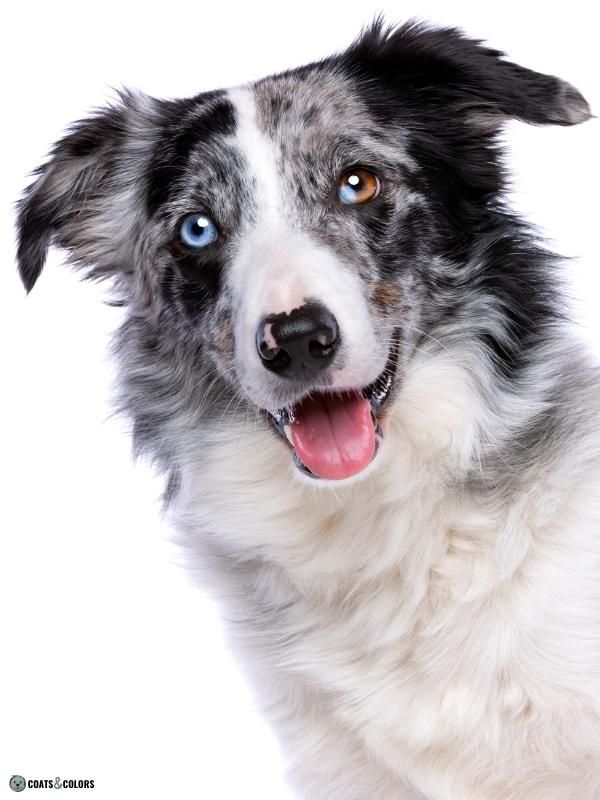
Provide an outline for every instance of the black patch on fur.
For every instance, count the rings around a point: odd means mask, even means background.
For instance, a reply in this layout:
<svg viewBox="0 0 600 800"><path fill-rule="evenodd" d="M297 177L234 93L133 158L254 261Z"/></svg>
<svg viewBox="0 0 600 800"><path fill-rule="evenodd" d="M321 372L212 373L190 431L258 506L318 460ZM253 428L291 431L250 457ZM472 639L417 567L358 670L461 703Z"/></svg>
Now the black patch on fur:
<svg viewBox="0 0 600 800"><path fill-rule="evenodd" d="M292 98L281 95L275 95L270 98L269 108L270 112L271 122L274 128L278 127L281 122L283 116L291 110L292 106Z"/></svg>
<svg viewBox="0 0 600 800"><path fill-rule="evenodd" d="M427 332L442 331L441 336L446 339L449 323L457 337L464 335L464 330L470 326L472 313L477 317L477 334L497 374L506 385L512 384L516 388L521 371L535 358L536 348L547 340L551 329L561 317L561 292L557 274L557 257L540 247L523 224L506 214L498 217L495 229L486 231L478 241L469 267L458 266L444 274L428 271L426 263L420 273L427 297L423 324ZM482 318L481 309L487 305L486 315Z"/></svg>
<svg viewBox="0 0 600 800"><path fill-rule="evenodd" d="M98 152L109 142L114 146L122 144L125 139L125 131L123 114L121 109L110 108L104 114L77 123L71 134L64 142L64 149L65 153L75 158L84 158Z"/></svg>
<svg viewBox="0 0 600 800"><path fill-rule="evenodd" d="M169 266L164 272L161 282L161 292L164 299L167 303L177 302L184 310L189 320L197 322L207 310L213 307L220 293L222 267L219 255L195 254L173 246L172 253L177 266L175 270Z"/></svg>
<svg viewBox="0 0 600 800"><path fill-rule="evenodd" d="M234 109L222 90L201 95L195 98L163 104L164 120L146 175L147 189L147 211L151 216L170 198L177 187L181 185L181 179L185 174L190 155L200 142L207 142L213 138L233 134L235 130L235 116Z"/></svg>
<svg viewBox="0 0 600 800"><path fill-rule="evenodd" d="M433 111L439 120L438 126L458 115L464 116L476 113L516 118L530 123L571 125L590 117L587 102L573 86L555 77L535 72L506 60L502 52L485 46L478 40L471 39L456 28L433 28L424 23L410 22L397 28L385 26L380 18L342 56L342 64L356 76L370 76L394 91L397 102L406 99L405 106L418 104L419 111ZM394 116L397 104L386 105L379 96L378 118L391 120ZM378 93L374 91L364 93L367 100Z"/></svg>
<svg viewBox="0 0 600 800"><path fill-rule="evenodd" d="M412 260L417 256L422 248L422 241L425 236L434 236L430 222L430 218L425 208L419 205L413 205L403 217L396 240L399 255L404 259Z"/></svg>
<svg viewBox="0 0 600 800"><path fill-rule="evenodd" d="M415 208L397 222L396 236L389 236L389 226L373 204L372 216L364 218L382 276L391 281L411 258L419 259L429 307L428 332L457 318L475 297L488 298L496 311L491 313L489 329L484 323L479 335L499 376L506 381L514 381L556 317L559 293L551 254L538 247L524 225L506 211L502 195L505 182L497 136L502 121L510 116L535 124L574 124L590 116L586 102L573 87L554 77L537 73L504 60L503 54L467 37L456 29L435 29L413 22L396 29L386 29L379 20L338 60L374 117L374 126L403 133L409 154L419 166L418 191L424 198L423 209ZM428 273L424 247L456 266L479 260L478 267L443 276ZM384 227L388 227L388 238L380 236Z"/></svg>
<svg viewBox="0 0 600 800"><path fill-rule="evenodd" d="M379 270L379 275L383 280L392 281L401 279L404 271L414 269L416 263L431 256L435 251L436 232L427 208L420 205L413 205L394 225L392 231L388 230L385 237L380 241L374 243L371 248L376 257Z"/></svg>
<svg viewBox="0 0 600 800"><path fill-rule="evenodd" d="M175 269L170 265L168 265L163 272L160 283L160 292L165 304L170 305L174 303L176 298L176 289L175 285L176 279Z"/></svg>
<svg viewBox="0 0 600 800"><path fill-rule="evenodd" d="M504 329L504 335L499 335L492 326L489 331L483 331L480 338L487 348L493 365L507 384L514 384L523 370L533 359L537 346L547 341L551 329L561 317L560 304L560 289L556 272L557 258L533 244L530 237L521 238L516 231L513 235L496 238L483 260L479 275L474 277L473 282L482 295L492 297L500 308L499 318Z"/></svg>
<svg viewBox="0 0 600 800"><path fill-rule="evenodd" d="M386 241L386 237L389 232L389 227L395 211L395 203L380 196L366 204L356 207L350 206L345 208L344 211L353 215L362 226L366 240L371 248L376 252L380 250L380 245Z"/></svg>
<svg viewBox="0 0 600 800"><path fill-rule="evenodd" d="M532 123L572 124L585 118L587 104L574 88L557 78L537 73L504 60L503 54L467 37L456 29L435 29L424 24L410 23L396 29L387 29L378 21L340 58L341 67L346 70L378 125L401 129L408 137L409 153L423 169L430 198L437 204L446 242L446 254L453 258L464 258L477 235L490 223L489 206L495 204L505 182L496 137L500 123L511 116Z"/></svg>
<svg viewBox="0 0 600 800"><path fill-rule="evenodd" d="M111 106L73 124L66 135L55 144L46 163L36 170L36 180L27 189L18 206L18 246L17 257L19 272L27 292L32 289L43 269L48 248L53 241L60 246L70 248L76 221L85 219L85 200L107 190L116 171L115 165L116 155L125 137L125 108L131 97L126 93L121 94L122 105ZM89 274L94 276L94 269Z"/></svg>
<svg viewBox="0 0 600 800"><path fill-rule="evenodd" d="M303 116L303 121L306 126L309 126L313 124L317 121L319 117L321 112L318 106L313 104L306 109Z"/></svg>

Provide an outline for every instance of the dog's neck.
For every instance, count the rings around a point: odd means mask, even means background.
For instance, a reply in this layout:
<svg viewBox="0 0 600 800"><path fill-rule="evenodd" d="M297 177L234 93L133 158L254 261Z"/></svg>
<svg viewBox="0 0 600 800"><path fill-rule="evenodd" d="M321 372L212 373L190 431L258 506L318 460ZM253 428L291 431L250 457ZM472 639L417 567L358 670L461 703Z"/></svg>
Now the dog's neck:
<svg viewBox="0 0 600 800"><path fill-rule="evenodd" d="M487 590L515 570L526 549L526 539L513 536L502 545L501 533L516 492L505 485L482 486L478 481L482 459L502 458L502 448L547 407L545 387L532 379L528 396L501 392L477 354L443 349L435 355L426 352L417 357L389 414L383 448L372 470L363 479L333 487L299 477L287 449L266 426L254 427L243 414L229 419L225 425L209 427L186 440L185 451L180 453L181 482L173 509L178 528L192 538L207 537L218 552L238 564L253 561L277 566L296 586L330 598L361 581L376 581L391 569L398 569L409 583L414 602L420 594L418 584L428 580L441 554L451 546L461 550L460 575L452 575L453 584L468 592L468 549L488 554L485 580L469 591ZM524 473L519 489L526 491Z"/></svg>

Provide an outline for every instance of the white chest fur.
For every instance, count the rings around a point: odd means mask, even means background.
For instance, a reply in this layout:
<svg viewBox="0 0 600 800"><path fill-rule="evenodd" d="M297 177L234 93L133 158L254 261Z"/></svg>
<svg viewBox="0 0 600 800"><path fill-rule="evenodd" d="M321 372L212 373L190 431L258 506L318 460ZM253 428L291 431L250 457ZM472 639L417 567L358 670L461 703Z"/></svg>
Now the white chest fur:
<svg viewBox="0 0 600 800"><path fill-rule="evenodd" d="M286 448L274 437L240 420L218 429L202 451L186 450L175 523L192 538L208 582L222 597L235 644L250 662L265 709L287 731L291 714L297 732L304 727L297 720L318 699L318 713L356 735L389 771L405 776L431 798L568 798L566 786L591 799L600 785L600 718L600 510L592 492L598 476L577 474L572 465L543 476L505 503L492 493L486 498L448 480L448 452L458 466L470 442L478 411L464 393L447 389L445 406L419 404L423 425L404 428L396 411L389 424L378 468L360 483L331 492L296 481Z"/></svg>

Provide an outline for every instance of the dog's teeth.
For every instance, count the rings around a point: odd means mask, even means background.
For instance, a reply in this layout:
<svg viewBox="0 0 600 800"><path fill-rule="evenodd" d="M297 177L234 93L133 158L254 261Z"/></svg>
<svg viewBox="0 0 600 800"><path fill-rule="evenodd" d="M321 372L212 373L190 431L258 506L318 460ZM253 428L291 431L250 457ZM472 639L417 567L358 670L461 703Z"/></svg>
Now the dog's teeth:
<svg viewBox="0 0 600 800"><path fill-rule="evenodd" d="M281 430L284 426L288 424L289 417L286 409L277 409L266 412L267 414L278 429Z"/></svg>
<svg viewBox="0 0 600 800"><path fill-rule="evenodd" d="M293 446L293 444L291 434L291 429L290 425L285 425L283 426L283 430L286 437L290 444Z"/></svg>

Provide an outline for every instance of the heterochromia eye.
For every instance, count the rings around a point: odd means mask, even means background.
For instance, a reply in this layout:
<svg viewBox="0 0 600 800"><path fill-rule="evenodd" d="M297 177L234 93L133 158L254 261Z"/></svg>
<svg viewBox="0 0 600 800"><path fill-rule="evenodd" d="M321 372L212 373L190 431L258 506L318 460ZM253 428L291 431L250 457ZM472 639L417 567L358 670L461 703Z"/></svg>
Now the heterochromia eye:
<svg viewBox="0 0 600 800"><path fill-rule="evenodd" d="M218 238L218 231L216 226L212 220L206 215L202 213L196 213L186 216L180 224L179 234L182 241L188 248L199 249L204 248L215 242Z"/></svg>
<svg viewBox="0 0 600 800"><path fill-rule="evenodd" d="M366 169L362 168L354 168L343 173L339 180L338 189L338 198L344 204L364 204L375 198L379 194L381 186L378 176Z"/></svg>

